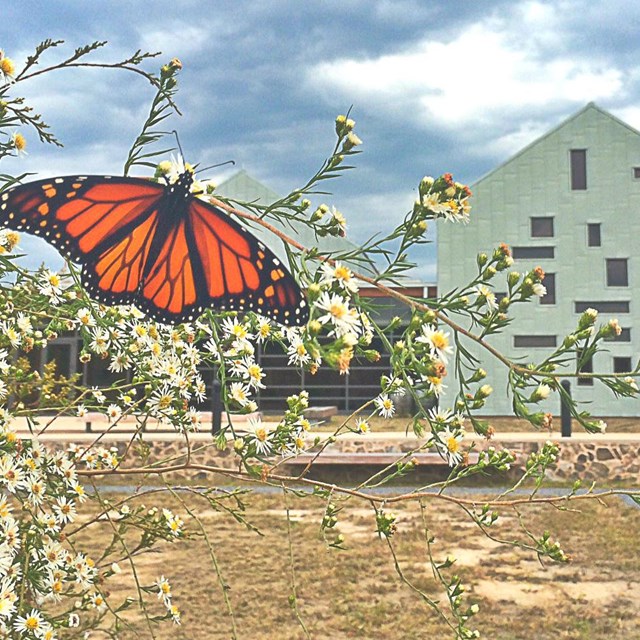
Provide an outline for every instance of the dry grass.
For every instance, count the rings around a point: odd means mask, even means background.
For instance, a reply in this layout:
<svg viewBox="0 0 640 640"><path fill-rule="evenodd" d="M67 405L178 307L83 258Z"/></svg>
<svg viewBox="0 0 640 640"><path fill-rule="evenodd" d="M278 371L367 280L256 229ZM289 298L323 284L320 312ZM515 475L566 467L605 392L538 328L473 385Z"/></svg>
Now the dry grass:
<svg viewBox="0 0 640 640"><path fill-rule="evenodd" d="M484 637L499 640L533 639L637 640L640 617L637 609L638 573L640 565L640 511L613 500L607 505L583 502L580 513L561 511L545 505L527 509L529 528L538 535L545 529L560 533L564 550L573 557L570 565L541 565L533 554L497 544L478 534L476 526L460 519L463 515L455 505L431 502L427 507L428 525L435 538L434 552L441 560L450 552L459 558L453 568L469 587L469 602L478 602L482 610L476 619ZM339 531L345 535L348 552L327 548L318 532L324 504L319 498L291 498L291 532L300 614L313 638L449 638L446 628L418 596L398 579L387 544L376 536L372 510L367 504L348 502L340 514ZM283 495L252 495L245 516L263 532L259 536L225 514L211 509L201 497L185 494L185 499L203 524L222 572L239 637L269 640L293 640L305 637L287 600L291 590L286 516ZM144 555L135 560L143 583L150 583L162 573L171 579L177 605L183 610L183 626L159 625L157 638L219 640L232 638L232 625L206 542L201 538L190 542L160 545L158 553ZM400 530L392 540L404 572L418 587L443 602L443 594L435 583L425 553L423 523L418 505L408 504L397 509ZM496 532L507 538L523 538L514 511L505 511ZM83 532L83 545L96 549L109 537L108 526L102 523ZM132 595L131 573L124 570L116 591ZM144 623L128 614L141 638L151 637ZM165 504L185 513L173 498L155 496ZM162 611L154 596L148 596L152 613ZM137 637L130 629L119 636L120 640ZM188 519L188 528L197 533L199 524Z"/></svg>

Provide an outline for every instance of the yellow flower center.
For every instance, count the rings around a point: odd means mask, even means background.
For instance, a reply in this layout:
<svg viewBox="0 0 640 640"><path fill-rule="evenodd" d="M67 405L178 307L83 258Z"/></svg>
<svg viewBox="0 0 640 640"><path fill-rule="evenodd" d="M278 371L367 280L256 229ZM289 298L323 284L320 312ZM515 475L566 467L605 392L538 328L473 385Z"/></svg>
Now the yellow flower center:
<svg viewBox="0 0 640 640"><path fill-rule="evenodd" d="M262 428L258 428L257 430L256 428L255 434L256 438L261 442L265 442L267 439L267 434L266 429Z"/></svg>
<svg viewBox="0 0 640 640"><path fill-rule="evenodd" d="M451 436L452 437L449 437L446 443L447 444L447 448L450 452L454 454L457 453L460 447L460 443L459 442L455 437Z"/></svg>
<svg viewBox="0 0 640 640"><path fill-rule="evenodd" d="M442 332L438 331L431 335L431 341L434 347L439 350L447 348L449 346L449 342L446 336Z"/></svg>
<svg viewBox="0 0 640 640"><path fill-rule="evenodd" d="M0 69L5 75L9 76L13 76L15 72L15 66L13 62L10 58L4 57L0 59Z"/></svg>
<svg viewBox="0 0 640 640"><path fill-rule="evenodd" d="M333 303L330 308L330 312L335 318L342 319L346 315L347 311L344 305L337 303Z"/></svg>
<svg viewBox="0 0 640 640"><path fill-rule="evenodd" d="M351 275L348 268L340 264L335 270L334 274L337 279L345 281L349 281L351 279Z"/></svg>
<svg viewBox="0 0 640 640"><path fill-rule="evenodd" d="M7 233L6 238L11 248L17 244L18 244L20 237L19 233L14 231L11 231Z"/></svg>
<svg viewBox="0 0 640 640"><path fill-rule="evenodd" d="M13 137L13 141L15 148L19 151L23 151L26 147L26 140L22 134L18 133L16 133Z"/></svg>
<svg viewBox="0 0 640 640"><path fill-rule="evenodd" d="M261 377L261 368L257 365L251 365L248 369L248 375L253 379L258 379L258 381Z"/></svg>
<svg viewBox="0 0 640 640"><path fill-rule="evenodd" d="M30 630L32 631L38 629L39 625L39 622L37 618L33 616L29 616L26 620L25 623L25 627Z"/></svg>

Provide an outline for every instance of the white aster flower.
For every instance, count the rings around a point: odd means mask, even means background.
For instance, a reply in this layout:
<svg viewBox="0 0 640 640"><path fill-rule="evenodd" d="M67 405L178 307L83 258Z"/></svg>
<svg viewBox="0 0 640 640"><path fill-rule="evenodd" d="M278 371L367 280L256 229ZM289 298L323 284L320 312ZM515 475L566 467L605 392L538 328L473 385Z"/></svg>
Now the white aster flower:
<svg viewBox="0 0 640 640"><path fill-rule="evenodd" d="M158 598L162 600L166 604L171 602L172 595L171 588L169 581L163 575L155 581L155 585L158 590Z"/></svg>
<svg viewBox="0 0 640 640"><path fill-rule="evenodd" d="M243 407L246 406L249 401L250 393L249 387L245 385L240 382L234 382L230 384L229 395L236 403Z"/></svg>
<svg viewBox="0 0 640 640"><path fill-rule="evenodd" d="M23 313L18 313L16 320L16 325L20 331L26 334L32 334L33 330L31 319Z"/></svg>
<svg viewBox="0 0 640 640"><path fill-rule="evenodd" d="M358 287L352 272L349 268L339 262L332 265L327 262L324 262L321 267L322 273L321 284L326 284L330 285L335 282L343 289L353 293L358 291Z"/></svg>
<svg viewBox="0 0 640 640"><path fill-rule="evenodd" d="M42 631L45 623L39 611L32 609L29 613L22 616L18 616L13 626L16 631L21 634L29 634L36 637L40 637Z"/></svg>
<svg viewBox="0 0 640 640"><path fill-rule="evenodd" d="M20 467L16 465L16 461L12 456L4 454L0 460L0 482L6 486L7 490L13 493L18 489L24 487L24 472Z"/></svg>
<svg viewBox="0 0 640 640"><path fill-rule="evenodd" d="M386 418L390 418L394 415L395 411L395 406L393 400L390 399L386 393L384 393L375 398L374 403L378 411L382 417Z"/></svg>
<svg viewBox="0 0 640 640"><path fill-rule="evenodd" d="M267 455L272 452L272 445L270 441L271 432L263 423L259 417L255 419L251 418L248 422L249 440L250 443L254 444L257 455Z"/></svg>
<svg viewBox="0 0 640 640"><path fill-rule="evenodd" d="M239 323L237 318L225 318L222 323L222 329L227 335L243 341L253 339L253 335L249 331L247 326L242 323Z"/></svg>
<svg viewBox="0 0 640 640"><path fill-rule="evenodd" d="M39 288L40 293L50 298L50 301L54 303L59 301L62 292L61 285L61 280L58 274L46 268L41 274Z"/></svg>
<svg viewBox="0 0 640 640"><path fill-rule="evenodd" d="M256 389L260 388L264 389L265 385L261 383L265 375L261 366L256 363L250 356L245 356L242 360L234 364L236 374L239 375L248 382L249 387Z"/></svg>
<svg viewBox="0 0 640 640"><path fill-rule="evenodd" d="M77 319L81 325L89 327L95 326L95 320L89 308L83 307L78 310L76 315Z"/></svg>
<svg viewBox="0 0 640 640"><path fill-rule="evenodd" d="M445 458L450 466L454 466L458 464L462 461L461 444L464 434L463 430L452 430L448 427L438 432L434 440L438 449Z"/></svg>
<svg viewBox="0 0 640 640"><path fill-rule="evenodd" d="M316 306L319 310L327 312L317 319L322 324L332 324L335 328L335 334L339 337L347 333L351 333L359 334L361 330L361 323L360 316L356 309L349 308L348 302L341 296L337 294L330 294L324 291L316 303Z"/></svg>
<svg viewBox="0 0 640 640"><path fill-rule="evenodd" d="M422 335L416 338L416 342L423 343L429 346L432 354L437 356L445 365L448 362L447 355L453 353L453 349L450 344L449 339L449 334L436 328L429 324L422 325Z"/></svg>
<svg viewBox="0 0 640 640"><path fill-rule="evenodd" d="M110 404L107 409L107 414L109 422L113 423L117 421L121 418L122 414L122 409L118 405L114 404Z"/></svg>
<svg viewBox="0 0 640 640"><path fill-rule="evenodd" d="M262 343L268 338L272 335L273 331L272 326L268 318L263 317L259 317L258 322L258 326L257 339L258 343Z"/></svg>
<svg viewBox="0 0 640 640"><path fill-rule="evenodd" d="M479 300L485 303L487 307L491 310L495 310L498 306L496 299L495 293L488 287L484 285L478 285L475 290Z"/></svg>
<svg viewBox="0 0 640 640"><path fill-rule="evenodd" d="M72 500L68 500L65 496L57 499L57 504L53 505L53 510L55 514L56 521L61 525L73 522L77 514L75 508L75 504Z"/></svg>
<svg viewBox="0 0 640 640"><path fill-rule="evenodd" d="M537 282L532 285L532 288L533 294L539 297L542 297L546 295L547 291L546 287L542 284L538 282Z"/></svg>
<svg viewBox="0 0 640 640"><path fill-rule="evenodd" d="M288 364L292 364L298 366L302 366L310 361L311 357L305 346L303 340L297 334L291 341L286 353L289 357Z"/></svg>
<svg viewBox="0 0 640 640"><path fill-rule="evenodd" d="M422 206L437 215L442 214L447 214L449 211L449 207L447 204L440 201L440 194L436 192L431 192L424 195L421 202Z"/></svg>

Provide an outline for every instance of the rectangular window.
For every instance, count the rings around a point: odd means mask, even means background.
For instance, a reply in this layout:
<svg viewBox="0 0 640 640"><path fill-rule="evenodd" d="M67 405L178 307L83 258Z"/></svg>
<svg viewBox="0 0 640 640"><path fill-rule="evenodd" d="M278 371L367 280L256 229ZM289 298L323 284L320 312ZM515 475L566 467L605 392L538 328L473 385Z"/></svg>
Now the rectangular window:
<svg viewBox="0 0 640 640"><path fill-rule="evenodd" d="M579 369L579 373L593 373L593 363L592 358L590 358L581 364L583 365ZM589 377L578 377L577 382L578 386L594 386L593 378ZM581 357L581 353L577 353L578 361L579 361Z"/></svg>
<svg viewBox="0 0 640 640"><path fill-rule="evenodd" d="M601 247L601 227L600 223L590 223L587 225L588 235L588 247Z"/></svg>
<svg viewBox="0 0 640 640"><path fill-rule="evenodd" d="M531 227L531 237L554 237L554 221L553 217L530 217Z"/></svg>
<svg viewBox="0 0 640 640"><path fill-rule="evenodd" d="M606 341L615 342L631 342L630 328L622 328L620 335L613 335L605 338Z"/></svg>
<svg viewBox="0 0 640 640"><path fill-rule="evenodd" d="M632 361L631 357L613 357L613 373L626 373L632 371Z"/></svg>
<svg viewBox="0 0 640 640"><path fill-rule="evenodd" d="M571 177L571 190L587 190L586 149L574 149L570 151Z"/></svg>
<svg viewBox="0 0 640 640"><path fill-rule="evenodd" d="M628 276L627 259L606 259L607 275L607 286L617 286L628 287Z"/></svg>
<svg viewBox="0 0 640 640"><path fill-rule="evenodd" d="M512 247L512 255L514 259L530 259L534 260L539 259L553 259L555 255L554 247Z"/></svg>
<svg viewBox="0 0 640 640"><path fill-rule="evenodd" d="M575 313L582 313L589 308L593 308L602 313L630 313L630 303L627 301L589 301L587 302L575 302Z"/></svg>
<svg viewBox="0 0 640 640"><path fill-rule="evenodd" d="M544 279L542 283L545 287L547 292L545 295L540 298L540 304L555 304L556 302L555 273L546 273Z"/></svg>
<svg viewBox="0 0 640 640"><path fill-rule="evenodd" d="M553 335L516 335L514 338L514 347L519 348L534 348L538 347L549 348L555 348L557 345L557 336Z"/></svg>
<svg viewBox="0 0 640 640"><path fill-rule="evenodd" d="M640 179L640 167L634 167L633 170L633 174L635 179Z"/></svg>

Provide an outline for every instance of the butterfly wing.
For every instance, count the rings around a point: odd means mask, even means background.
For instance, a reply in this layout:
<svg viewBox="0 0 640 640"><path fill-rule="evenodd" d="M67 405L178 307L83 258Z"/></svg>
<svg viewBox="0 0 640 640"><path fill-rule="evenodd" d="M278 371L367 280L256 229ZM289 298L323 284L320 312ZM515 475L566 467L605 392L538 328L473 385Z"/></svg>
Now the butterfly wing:
<svg viewBox="0 0 640 640"><path fill-rule="evenodd" d="M91 296L109 304L134 302L140 285L147 254L159 221L159 207L164 195L164 186L152 182L133 178L102 176L70 176L32 182L9 189L0 196L0 223L15 229L40 236L52 244L63 254L83 265L82 282Z"/></svg>
<svg viewBox="0 0 640 640"><path fill-rule="evenodd" d="M208 306L223 309L255 310L286 324L305 322L308 316L302 294L296 282L270 251L224 212L185 193L185 197L178 198L168 193L168 188L153 182L134 178L95 176L72 176L32 182L9 189L0 195L0 224L41 236L73 260L83 265L82 281L91 296L109 304L133 303L161 322L172 323L192 319Z"/></svg>
<svg viewBox="0 0 640 640"><path fill-rule="evenodd" d="M188 236L201 262L209 304L218 308L252 310L272 318L284 324L302 324L308 320L308 311L304 297L297 282L273 252L222 210L196 198L192 198L187 221Z"/></svg>

